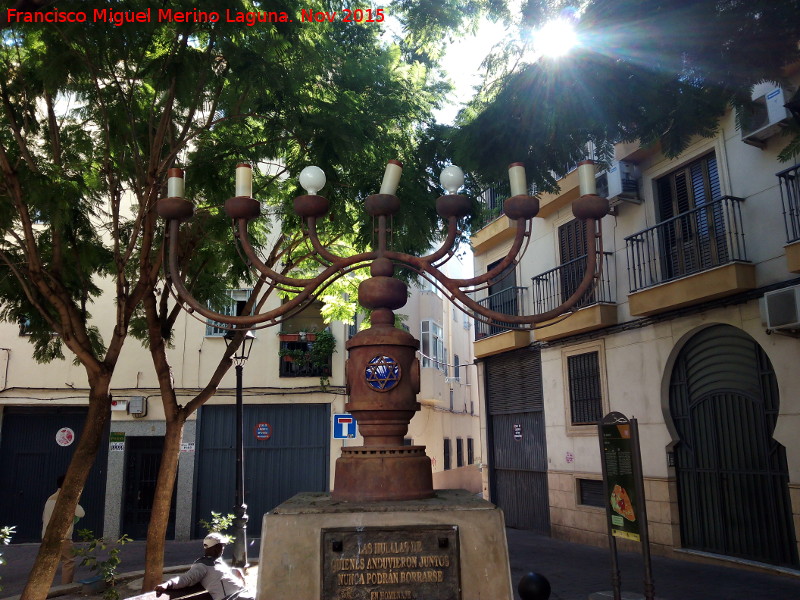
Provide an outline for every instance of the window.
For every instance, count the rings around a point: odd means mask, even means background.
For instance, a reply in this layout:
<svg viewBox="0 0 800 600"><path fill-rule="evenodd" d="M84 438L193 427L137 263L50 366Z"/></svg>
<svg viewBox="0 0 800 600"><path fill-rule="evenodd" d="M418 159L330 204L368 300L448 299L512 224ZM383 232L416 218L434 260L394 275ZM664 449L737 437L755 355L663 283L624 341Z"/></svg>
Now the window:
<svg viewBox="0 0 800 600"><path fill-rule="evenodd" d="M444 344L442 332L442 327L437 323L431 320L421 320L421 341L422 367L433 367L447 373L447 354Z"/></svg>
<svg viewBox="0 0 800 600"><path fill-rule="evenodd" d="M209 308L217 312L228 316L241 315L245 305L252 291L251 289L240 289L236 290L228 290L226 294L228 298L226 302L220 306L216 306L209 301ZM206 326L206 337L223 337L228 331L221 323L208 319Z"/></svg>
<svg viewBox="0 0 800 600"><path fill-rule="evenodd" d="M403 446L413 446L413 438L404 438L403 441Z"/></svg>
<svg viewBox="0 0 800 600"><path fill-rule="evenodd" d="M22 317L19 322L19 335L24 336L31 335L31 329L30 331L31 322L29 317Z"/></svg>
<svg viewBox="0 0 800 600"><path fill-rule="evenodd" d="M605 498L603 484L603 480L577 479L578 489L578 503L582 505L605 508Z"/></svg>
<svg viewBox="0 0 800 600"><path fill-rule="evenodd" d="M456 381L460 381L460 360L458 354L454 355L454 378Z"/></svg>
<svg viewBox="0 0 800 600"><path fill-rule="evenodd" d="M474 442L473 438L469 437L467 439L467 464L470 465L474 464L475 460L474 455Z"/></svg>
<svg viewBox="0 0 800 600"><path fill-rule="evenodd" d="M520 315L521 288L517 286L515 264L511 263L499 275L491 280L487 291L489 295L480 303L494 311L511 315ZM504 327L502 323L494 323L490 325L483 323L476 323L476 334L495 335L507 331L511 327ZM487 266L487 272L498 266L501 261L497 261Z"/></svg>
<svg viewBox="0 0 800 600"><path fill-rule="evenodd" d="M452 413L454 410L454 390L451 388L449 391L449 409Z"/></svg>
<svg viewBox="0 0 800 600"><path fill-rule="evenodd" d="M572 425L580 425L595 424L603 418L603 408L599 361L599 352L595 351L568 356L569 390L571 421Z"/></svg>
<svg viewBox="0 0 800 600"><path fill-rule="evenodd" d="M726 221L722 204L713 202L721 197L721 187L715 154L711 153L657 180L658 212L659 222L671 221L664 229L660 239L662 264L665 279L686 275L727 262L728 256Z"/></svg>
<svg viewBox="0 0 800 600"><path fill-rule="evenodd" d="M444 470L451 470L451 440L448 438L444 438L444 445L443 449L444 453Z"/></svg>
<svg viewBox="0 0 800 600"><path fill-rule="evenodd" d="M565 301L577 290L583 278L586 266L586 259L588 252L585 221L574 219L558 228L559 248L561 263L560 288L561 294L561 301ZM577 304L577 309L595 303L594 290L590 290Z"/></svg>
<svg viewBox="0 0 800 600"><path fill-rule="evenodd" d="M471 326L471 320L470 316L466 313L462 313L463 323L463 328L469 330Z"/></svg>
<svg viewBox="0 0 800 600"><path fill-rule="evenodd" d="M464 465L463 442L463 438L456 438L456 455L457 453L456 462L456 467L463 467Z"/></svg>

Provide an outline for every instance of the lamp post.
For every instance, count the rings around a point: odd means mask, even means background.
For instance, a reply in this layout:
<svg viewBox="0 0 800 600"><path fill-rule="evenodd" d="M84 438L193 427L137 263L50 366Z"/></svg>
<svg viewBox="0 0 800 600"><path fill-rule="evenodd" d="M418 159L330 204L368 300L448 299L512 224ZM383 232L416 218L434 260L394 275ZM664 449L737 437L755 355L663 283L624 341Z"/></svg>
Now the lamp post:
<svg viewBox="0 0 800 600"><path fill-rule="evenodd" d="M348 354L346 373L349 402L344 406L356 419L365 444L361 447L345 447L336 463L333 498L346 501L418 500L433 497L431 463L423 446L403 446L410 420L421 405L415 400L420 386L419 341L407 332L394 327L394 312L407 302L407 284L393 276L397 267L412 271L435 285L455 306L477 320L506 329L535 329L564 319L600 279L602 248L601 218L608 213L608 199L596 196L593 161L578 164L582 195L572 205L574 216L584 222L588 247L585 273L573 293L554 309L538 314L506 314L475 302L472 294L484 292L507 268L517 264L531 239L531 224L539 209L538 199L529 195L523 163L514 163L508 168L512 196L504 202L504 213L513 223L514 236L508 254L486 273L471 278L452 279L438 268L452 257L460 233L459 222L470 213L471 200L458 192L464 182L464 173L456 166L444 168L440 181L446 193L436 200L436 211L448 226L442 245L429 255L419 257L390 249L391 220L402 206L396 194L403 164L394 160L388 162L379 192L364 199L364 210L372 217L378 239L375 249L350 256L338 256L323 246L317 235L317 224L329 210L329 200L318 194L325 186L326 176L318 167L305 167L298 178L307 193L294 199L294 211L304 220L305 232L321 265L319 273L313 278L294 278L275 271L262 261L249 241L248 222L260 216L260 203L251 196L252 170L243 163L236 168L236 195L225 202L225 213L233 220L234 236L249 264L269 284L267 294L274 289L290 290L296 295L273 309L255 314L234 316L217 313L191 295L183 282L178 264L178 239L181 221L193 216L193 204L183 197L183 170L169 169L168 197L158 201L157 213L168 221L166 237L167 256L166 277L182 305L189 313L226 324L231 329L255 329L277 325L313 302L332 281L356 269L369 267L371 276L359 285L358 300L361 306L372 311L371 327L358 333L346 343Z"/></svg>
<svg viewBox="0 0 800 600"><path fill-rule="evenodd" d="M252 331L246 330L236 351L231 357L235 367L236 377L236 412L235 417L236 437L235 441L236 463L235 496L233 527L234 538L233 545L233 565L237 567L246 568L248 564L246 530L248 520L247 507L244 501L243 416L243 367L249 356L255 336ZM224 337L227 347L238 333L234 330L229 330Z"/></svg>

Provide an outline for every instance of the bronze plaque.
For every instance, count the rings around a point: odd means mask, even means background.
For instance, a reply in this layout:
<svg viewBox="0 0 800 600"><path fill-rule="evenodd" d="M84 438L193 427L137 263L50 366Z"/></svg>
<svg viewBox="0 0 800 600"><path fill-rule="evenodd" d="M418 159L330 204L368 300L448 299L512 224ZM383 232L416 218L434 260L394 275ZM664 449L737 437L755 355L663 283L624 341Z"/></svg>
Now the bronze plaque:
<svg viewBox="0 0 800 600"><path fill-rule="evenodd" d="M322 533L322 597L326 600L457 600L461 598L458 534L458 526L410 526L406 527L372 527L324 529Z"/></svg>

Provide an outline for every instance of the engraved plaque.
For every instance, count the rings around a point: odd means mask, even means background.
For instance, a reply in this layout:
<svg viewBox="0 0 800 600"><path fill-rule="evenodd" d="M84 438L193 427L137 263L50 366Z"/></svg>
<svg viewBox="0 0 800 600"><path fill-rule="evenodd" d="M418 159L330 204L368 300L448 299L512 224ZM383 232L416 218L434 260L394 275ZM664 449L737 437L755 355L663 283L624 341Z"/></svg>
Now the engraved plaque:
<svg viewBox="0 0 800 600"><path fill-rule="evenodd" d="M375 527L322 529L322 597L326 600L457 600L461 598L458 532L457 526L409 526L405 527Z"/></svg>

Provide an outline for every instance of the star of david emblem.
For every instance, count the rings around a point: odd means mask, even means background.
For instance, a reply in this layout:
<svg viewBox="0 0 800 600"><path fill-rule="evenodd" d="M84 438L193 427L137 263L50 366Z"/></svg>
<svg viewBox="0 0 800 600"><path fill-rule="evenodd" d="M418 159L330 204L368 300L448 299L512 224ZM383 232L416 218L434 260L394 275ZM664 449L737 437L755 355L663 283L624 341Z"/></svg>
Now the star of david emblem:
<svg viewBox="0 0 800 600"><path fill-rule="evenodd" d="M391 356L379 355L370 360L365 370L365 380L372 389L376 391L387 391L395 387L399 382L401 378L401 370L399 365Z"/></svg>

